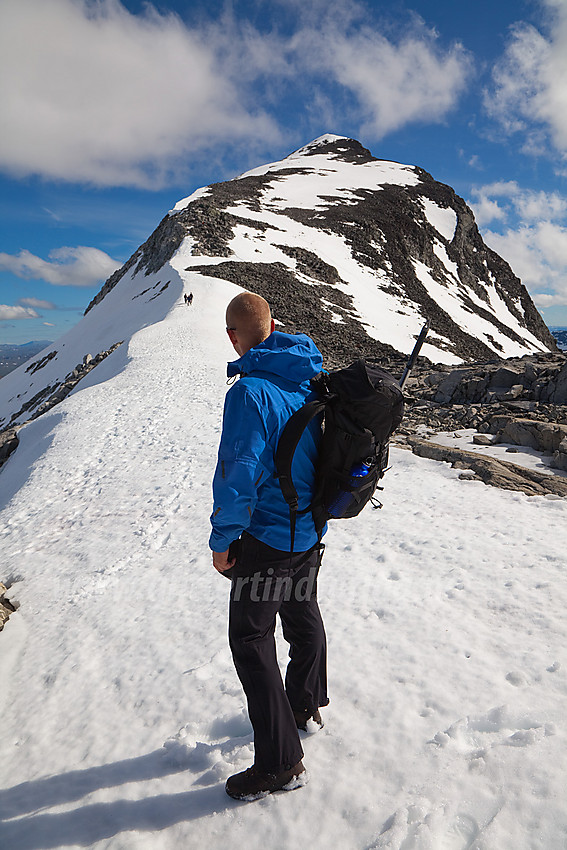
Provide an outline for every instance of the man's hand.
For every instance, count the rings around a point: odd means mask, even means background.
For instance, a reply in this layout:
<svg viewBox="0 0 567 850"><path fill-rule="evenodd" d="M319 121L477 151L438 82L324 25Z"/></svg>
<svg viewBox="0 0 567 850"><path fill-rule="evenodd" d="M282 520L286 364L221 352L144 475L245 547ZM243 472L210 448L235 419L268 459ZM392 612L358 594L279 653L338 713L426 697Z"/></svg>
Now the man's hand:
<svg viewBox="0 0 567 850"><path fill-rule="evenodd" d="M236 557L228 560L228 556L229 550L225 551L221 553L212 552L213 564L216 570L221 573L233 567L236 562Z"/></svg>

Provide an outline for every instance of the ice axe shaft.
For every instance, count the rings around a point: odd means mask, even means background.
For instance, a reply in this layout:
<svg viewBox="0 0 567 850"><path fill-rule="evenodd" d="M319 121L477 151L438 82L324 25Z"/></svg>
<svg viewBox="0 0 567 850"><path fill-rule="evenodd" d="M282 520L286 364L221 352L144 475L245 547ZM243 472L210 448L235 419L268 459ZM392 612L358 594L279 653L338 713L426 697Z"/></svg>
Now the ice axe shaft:
<svg viewBox="0 0 567 850"><path fill-rule="evenodd" d="M400 388L403 388L413 368L429 330L429 321L426 321L417 339L412 352L410 356L404 372L400 381Z"/></svg>

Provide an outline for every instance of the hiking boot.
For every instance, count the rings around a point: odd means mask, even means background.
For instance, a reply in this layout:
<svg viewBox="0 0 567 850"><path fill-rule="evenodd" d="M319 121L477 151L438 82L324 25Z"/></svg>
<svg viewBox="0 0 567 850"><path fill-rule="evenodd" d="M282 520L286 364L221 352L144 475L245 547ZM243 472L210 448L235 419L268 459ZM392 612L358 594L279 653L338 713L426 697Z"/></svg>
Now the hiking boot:
<svg viewBox="0 0 567 850"><path fill-rule="evenodd" d="M251 801L259 799L279 790L292 790L306 784L307 778L305 768L300 760L296 765L289 769L276 774L263 772L258 769L255 765L242 772L229 777L225 786L225 790L230 797L237 800Z"/></svg>
<svg viewBox="0 0 567 850"><path fill-rule="evenodd" d="M298 729L312 734L323 728L324 724L318 709L313 712L306 710L293 712L296 724Z"/></svg>

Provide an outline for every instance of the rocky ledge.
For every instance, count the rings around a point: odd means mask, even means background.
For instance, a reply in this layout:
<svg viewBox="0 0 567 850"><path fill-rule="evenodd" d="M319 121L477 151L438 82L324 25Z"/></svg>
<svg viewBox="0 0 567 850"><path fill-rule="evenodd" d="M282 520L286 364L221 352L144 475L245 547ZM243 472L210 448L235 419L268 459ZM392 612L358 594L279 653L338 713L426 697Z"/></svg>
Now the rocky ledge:
<svg viewBox="0 0 567 850"><path fill-rule="evenodd" d="M395 443L407 446L418 455L448 462L457 468L468 470L461 477L476 479L506 489L518 490L532 495L541 494L567 496L567 477L536 471L510 462L454 447L448 447L435 443L435 433L471 429L478 431L474 438L475 444L489 446L498 443L528 447L549 456L549 466L567 472L567 355L561 354L527 356L522 358L467 365L463 368L419 366L406 385L407 406L404 421L395 436Z"/></svg>

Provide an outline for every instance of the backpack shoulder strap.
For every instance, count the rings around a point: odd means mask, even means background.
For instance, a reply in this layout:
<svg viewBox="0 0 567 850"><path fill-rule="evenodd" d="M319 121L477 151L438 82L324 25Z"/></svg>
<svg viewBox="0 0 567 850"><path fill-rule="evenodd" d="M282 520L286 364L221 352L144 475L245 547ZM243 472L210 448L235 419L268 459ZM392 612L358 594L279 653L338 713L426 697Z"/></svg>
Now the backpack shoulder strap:
<svg viewBox="0 0 567 850"><path fill-rule="evenodd" d="M291 469L296 448L305 430L311 421L318 415L324 412L327 402L321 399L314 399L301 407L292 415L286 424L279 438L275 456L276 472L284 498L290 509L291 543L290 552L293 552L295 533L296 516L298 509L298 494L293 482Z"/></svg>

